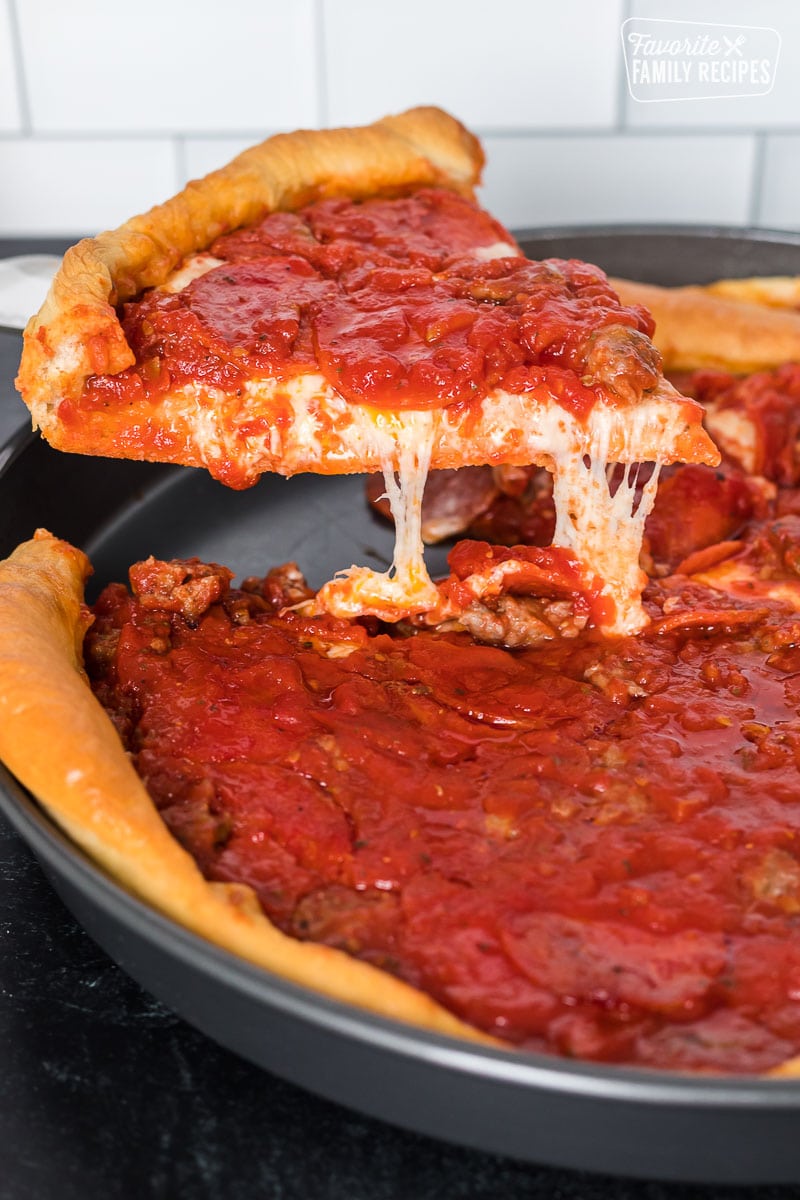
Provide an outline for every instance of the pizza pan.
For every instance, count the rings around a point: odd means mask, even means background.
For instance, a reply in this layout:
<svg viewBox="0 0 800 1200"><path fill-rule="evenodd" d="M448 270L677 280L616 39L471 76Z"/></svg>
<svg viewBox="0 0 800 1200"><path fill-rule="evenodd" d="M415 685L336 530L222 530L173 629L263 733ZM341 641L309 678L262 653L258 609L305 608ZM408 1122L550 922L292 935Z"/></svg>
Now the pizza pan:
<svg viewBox="0 0 800 1200"><path fill-rule="evenodd" d="M379 1018L287 983L190 934L128 894L83 855L6 772L0 776L0 808L37 855L54 886L91 935L140 983L212 1038L261 1066L335 1101L420 1132L529 1161L643 1177L700 1182L785 1183L800 1181L800 1081L679 1075L580 1063L471 1045ZM392 533L367 510L361 478L269 477L246 493L229 492L201 471L60 455L29 434L20 434L0 450L0 552L6 553L40 524L87 549L96 567L92 593L111 579L124 579L130 563L150 553L166 557L198 556L230 564L240 575L262 573L272 564L296 559L315 585L350 562L381 564L391 556ZM657 282L694 282L730 275L800 273L800 236L685 229L559 230L522 237L532 256L583 256L611 271ZM431 554L432 569L442 568L444 550Z"/></svg>

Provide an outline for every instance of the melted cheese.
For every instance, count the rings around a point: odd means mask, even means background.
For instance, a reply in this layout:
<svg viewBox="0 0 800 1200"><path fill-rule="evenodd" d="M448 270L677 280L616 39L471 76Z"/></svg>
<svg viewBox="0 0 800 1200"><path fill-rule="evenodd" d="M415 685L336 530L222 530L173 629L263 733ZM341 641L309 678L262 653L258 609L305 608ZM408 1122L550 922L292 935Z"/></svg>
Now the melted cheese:
<svg viewBox="0 0 800 1200"><path fill-rule="evenodd" d="M709 405L706 412L706 422L707 426L723 450L737 460L748 474L754 474L756 469L757 441L757 431L752 421L744 414L734 409L716 409L713 405Z"/></svg>
<svg viewBox="0 0 800 1200"><path fill-rule="evenodd" d="M539 430L527 432L538 457L550 453L557 521L553 544L569 550L585 568L587 587L598 577L602 580L602 593L609 602L609 616L602 631L619 636L637 632L648 622L639 598L647 579L638 563L645 522L653 507L662 459L657 462L637 501L638 460L634 450L641 437L642 414L630 424L628 442L623 451L627 462L622 480L612 493L609 449L615 417L610 410L597 407L590 419L588 436L566 412L554 406L545 409ZM348 618L368 613L393 621L405 615L434 611L442 602L425 569L421 533L421 504L438 414L409 412L382 431L396 443L381 446L382 465L396 530L395 554L392 569L384 574L356 566L340 574L317 594L317 609ZM520 403L521 398L509 396L508 401Z"/></svg>
<svg viewBox="0 0 800 1200"><path fill-rule="evenodd" d="M481 261L488 261L499 258L508 257L519 257L520 251L509 243L500 241L486 246L481 246L474 249L471 256Z"/></svg>
<svg viewBox="0 0 800 1200"><path fill-rule="evenodd" d="M654 504L660 464L681 457L674 449L686 428L686 420L669 384L631 409L619 410L596 405L583 425L558 405L498 390L485 397L478 420L470 416L470 434L465 438L462 413L451 410L389 412L347 402L318 372L280 380L250 380L233 411L227 395L191 385L163 402L169 427L184 427L188 407L192 440L202 461L213 471L216 464L232 461L255 478L263 471L383 471L396 531L393 564L387 573L353 565L320 589L314 607L346 619L369 613L389 620L436 610L442 600L425 567L421 531L422 497L433 455L434 465L539 464L552 471L557 519L554 544L569 550L585 568L587 585L600 578L610 615L603 631L617 636L636 632L647 623L639 598L646 579L638 564L645 522ZM189 257L162 287L175 293L222 262L207 253ZM486 261L519 253L512 244L500 241L473 249L475 258ZM633 464L656 459L656 467L637 504ZM265 435L241 433L243 428L267 412L280 413ZM609 486L610 463L627 463L623 479L613 494Z"/></svg>
<svg viewBox="0 0 800 1200"><path fill-rule="evenodd" d="M692 574L691 579L715 589L755 603L761 598L783 603L793 610L800 610L800 581L762 579L756 567L751 563L732 556L709 569Z"/></svg>
<svg viewBox="0 0 800 1200"><path fill-rule="evenodd" d="M426 612L437 606L440 596L425 567L421 525L422 501L439 414L436 410L393 415L375 429L386 489L395 525L395 544L392 564L388 572L377 572L369 568L354 566L340 573L320 590L316 599L316 609L347 618L368 614L395 621L399 616Z"/></svg>
<svg viewBox="0 0 800 1200"><path fill-rule="evenodd" d="M603 630L609 634L620 635L635 633L648 623L639 597L647 579L638 563L646 520L654 505L661 463L657 460L652 475L643 488L637 505L636 496L638 465L627 461L622 479L613 493L610 486L613 470L608 453L607 410L598 412L593 423L597 431L593 444L582 454L566 444L554 455L553 481L556 522L553 544L571 551L583 566L603 580L602 592L613 604L612 615Z"/></svg>
<svg viewBox="0 0 800 1200"><path fill-rule="evenodd" d="M206 253L201 253L187 257L180 267L168 277L159 290L168 293L176 293L182 291L192 282L216 267L223 265L223 260Z"/></svg>
<svg viewBox="0 0 800 1200"><path fill-rule="evenodd" d="M478 409L466 415L454 409L391 412L348 402L318 372L286 378L250 380L240 398L191 384L163 399L161 424L174 434L189 437L201 462L218 475L219 465L232 461L253 482L263 471L337 473L383 470L396 526L397 542L392 568L386 574L355 566L323 587L317 605L345 618L370 613L392 620L433 609L440 598L425 569L420 527L422 494L429 467L477 465L486 463L546 466L553 474L557 521L554 543L569 550L586 568L587 586L599 575L612 615L603 627L608 634L632 634L646 623L639 597L645 578L637 565L645 521L654 501L659 463L678 460L688 418L667 384L631 410L597 404L583 424L558 405L498 390L489 394ZM635 510L635 480L629 470L613 496L605 473L608 463L633 464L653 460L658 465ZM267 432L250 432L263 418L269 413Z"/></svg>

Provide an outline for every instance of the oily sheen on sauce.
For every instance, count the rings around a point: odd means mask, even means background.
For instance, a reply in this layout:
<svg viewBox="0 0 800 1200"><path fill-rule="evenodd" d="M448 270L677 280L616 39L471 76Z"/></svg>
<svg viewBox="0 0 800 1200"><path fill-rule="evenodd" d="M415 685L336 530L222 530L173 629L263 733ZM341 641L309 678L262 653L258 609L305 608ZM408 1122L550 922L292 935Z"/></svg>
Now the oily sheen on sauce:
<svg viewBox="0 0 800 1200"><path fill-rule="evenodd" d="M123 328L138 363L120 374L92 376L80 398L61 407L62 420L78 419L82 411L158 394L172 386L199 380L224 392L237 392L252 375L267 371L278 378L320 368L330 384L352 402L397 410L437 408L479 400L497 386L524 393L541 389L575 415L585 416L598 399L614 400L602 383L583 385L588 337L604 326L622 326L635 332L652 333L652 320L643 308L622 306L600 270L577 261L532 262L520 256L508 231L474 204L450 192L425 189L406 199L365 201L322 200L297 213L271 213L254 227L221 236L209 249L219 264L174 293L155 290L124 307ZM626 366L639 387L656 383L652 365L632 355Z"/></svg>
<svg viewBox="0 0 800 1200"><path fill-rule="evenodd" d="M589 633L514 652L476 644L464 634L382 629L374 619L347 622L280 611L303 587L281 570L234 590L224 568L150 563L131 572L137 596L114 584L100 598L86 649L93 680L165 820L210 878L248 882L273 921L293 936L332 944L407 979L471 1022L521 1047L577 1057L701 1071L761 1072L800 1051L800 946L795 934L800 906L800 866L797 861L800 668L800 626L794 613L763 591L731 596L676 575L650 583L645 600L652 624L639 636L608 640ZM783 487L777 501L748 523L743 542L759 581L792 577L790 528L798 492Z"/></svg>

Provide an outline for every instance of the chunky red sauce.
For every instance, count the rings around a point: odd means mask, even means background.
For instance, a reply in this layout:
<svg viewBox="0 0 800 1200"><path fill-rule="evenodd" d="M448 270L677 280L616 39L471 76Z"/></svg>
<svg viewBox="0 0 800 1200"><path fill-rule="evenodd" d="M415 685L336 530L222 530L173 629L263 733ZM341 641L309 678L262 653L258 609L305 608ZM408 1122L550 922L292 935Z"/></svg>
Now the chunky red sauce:
<svg viewBox="0 0 800 1200"><path fill-rule="evenodd" d="M689 1070L762 1072L800 1050L800 616L764 593L770 583L800 579L800 493L789 489L764 498L738 514L733 545L753 568L754 594L727 595L677 575L652 582L644 598L654 621L641 636L608 642L585 634L514 652L476 644L462 633L384 631L373 621L351 624L279 611L308 595L301 580L285 568L235 590L224 568L142 563L130 572L136 599L120 584L102 593L86 649L93 679L166 822L211 879L247 881L267 913L286 933L344 949L411 982L475 1025L523 1047L583 1058ZM458 546L452 560L456 580L485 550ZM742 499L709 471L710 492L723 508ZM683 492L686 513L696 504L697 480ZM684 540L676 553L698 551Z"/></svg>
<svg viewBox="0 0 800 1200"><path fill-rule="evenodd" d="M657 504L646 523L642 556L648 573L662 576L675 570L696 551L730 539L753 517L765 515L770 488L762 479L754 480L729 460L717 470L698 465L675 465L661 470ZM521 491L508 493L497 489L489 494L482 511L475 513L469 509L470 495L468 491L459 500L465 515L462 531L497 545L513 546L519 543L540 547L550 546L555 528L555 510L552 488L552 477L547 471L530 468ZM650 476L650 468L642 468L640 483ZM438 503L445 504L449 498L445 495Z"/></svg>
<svg viewBox="0 0 800 1200"><path fill-rule="evenodd" d="M407 198L365 201L323 200L295 213L272 213L254 227L219 237L209 252L225 262L172 295L154 291L123 307L122 327L138 362L118 375L96 375L88 381L76 408L130 403L194 381L235 395L254 375L285 376L319 369L327 381L350 401L394 409L439 407L481 399L496 387L551 396L577 416L584 416L599 398L609 403L657 383L657 358L641 334L652 334L652 321L644 309L621 306L600 269L576 261L548 260L537 264L513 255L512 235L471 202L445 190L425 190ZM508 242L511 256L481 262L475 250ZM596 346L598 332L616 326L612 363L605 345Z"/></svg>
<svg viewBox="0 0 800 1200"><path fill-rule="evenodd" d="M747 522L767 516L771 498L777 515L800 513L800 364L789 364L741 378L719 370L699 370L673 379L681 393L695 398L714 413L736 417L732 439L712 425L723 460L716 471L697 465L677 465L662 469L656 506L646 524L643 556L649 574L664 575L687 564L695 570L700 568L692 557L696 552L729 541ZM433 486L426 493L423 518L434 530L438 513L446 514L449 530L498 544L548 546L553 538L555 519L551 474L535 468L513 468L506 478L439 472L432 473ZM640 484L649 476L650 467L641 469ZM373 494L369 501L386 514Z"/></svg>
<svg viewBox="0 0 800 1200"><path fill-rule="evenodd" d="M707 406L712 406L720 412L738 412L751 423L754 431L752 460L748 465L752 473L766 476L779 484L792 487L800 484L800 456L796 448L800 442L800 365L791 363L770 371L758 372L744 378L737 378L723 371L703 370L681 378L688 388L687 393Z"/></svg>

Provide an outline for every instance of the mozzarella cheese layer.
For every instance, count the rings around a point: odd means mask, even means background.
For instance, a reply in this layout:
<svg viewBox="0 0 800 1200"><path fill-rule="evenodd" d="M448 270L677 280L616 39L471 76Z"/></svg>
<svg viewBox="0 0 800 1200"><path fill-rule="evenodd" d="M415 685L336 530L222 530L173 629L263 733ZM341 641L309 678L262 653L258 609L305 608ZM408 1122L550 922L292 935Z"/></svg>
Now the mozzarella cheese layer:
<svg viewBox="0 0 800 1200"><path fill-rule="evenodd" d="M249 382L232 418L224 397L190 385L163 403L176 429L184 426L187 405L192 411L189 428L201 461L211 469L230 458L255 478L265 470L341 472L382 470L395 525L396 539L392 567L385 573L354 565L323 586L317 597L317 608L347 618L370 613L390 621L436 609L440 596L425 567L421 534L421 504L429 467L490 464L543 465L552 472L557 519L554 544L569 550L585 567L588 583L599 576L612 613L604 632L621 635L636 632L647 622L639 599L646 579L638 564L644 525L653 506L661 464L683 457L677 445L686 433L686 417L667 383L661 392L624 411L597 404L583 424L558 405L499 390L487 395L465 441L461 414L449 410L388 412L348 402L319 374L309 373L281 381L264 379ZM189 258L162 288L174 293L222 263L207 253ZM513 245L502 241L473 249L475 258L486 261L519 253ZM655 470L637 498L635 463L655 461ZM267 411L274 414L267 436L242 432ZM625 475L613 492L610 483L614 463L626 463Z"/></svg>

